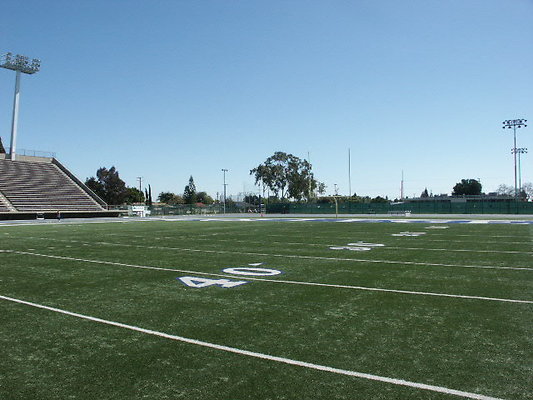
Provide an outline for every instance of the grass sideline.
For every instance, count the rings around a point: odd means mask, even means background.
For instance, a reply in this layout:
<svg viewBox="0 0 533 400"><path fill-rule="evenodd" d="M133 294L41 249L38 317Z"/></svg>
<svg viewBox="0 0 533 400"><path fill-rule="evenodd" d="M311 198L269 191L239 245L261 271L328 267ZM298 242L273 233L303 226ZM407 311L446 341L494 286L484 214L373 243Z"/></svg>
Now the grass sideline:
<svg viewBox="0 0 533 400"><path fill-rule="evenodd" d="M533 371L533 304L487 300L483 298L531 301L533 265L531 261L533 225L485 225L449 224L438 230L429 223L386 224L298 222L177 221L115 224L48 224L25 226L0 226L0 295L156 332L312 364L455 390L482 396L509 399L531 399L529 382ZM1 299L0 304L0 345L4 352L0 369L0 398L5 399L304 399L452 399L459 395L313 369L182 342ZM229 289L214 285L203 288L188 287L177 279L186 276L249 282ZM284 274L253 279L222 272L227 267L267 268L280 270ZM365 251L329 249L359 242L385 245ZM331 286L287 284L281 281L318 283ZM403 232L423 232L418 236L391 236ZM439 293L458 297L441 297L422 293ZM363 287L397 292L358 289Z"/></svg>

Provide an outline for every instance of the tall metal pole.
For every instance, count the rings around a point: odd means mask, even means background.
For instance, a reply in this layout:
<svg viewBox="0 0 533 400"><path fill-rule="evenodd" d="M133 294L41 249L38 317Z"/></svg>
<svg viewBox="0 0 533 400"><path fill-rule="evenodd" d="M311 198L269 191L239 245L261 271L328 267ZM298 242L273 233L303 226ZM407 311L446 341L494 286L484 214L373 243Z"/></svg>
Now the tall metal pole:
<svg viewBox="0 0 533 400"><path fill-rule="evenodd" d="M351 185L351 155L350 148L348 148L348 168L349 186L349 191L348 196L350 197L352 196Z"/></svg>
<svg viewBox="0 0 533 400"><path fill-rule="evenodd" d="M224 190L223 197L223 212L225 215L226 211L226 183L225 176L228 169L222 169L223 175L223 186Z"/></svg>
<svg viewBox="0 0 533 400"><path fill-rule="evenodd" d="M403 200L404 198L404 172L402 169L401 179L400 196L400 200Z"/></svg>
<svg viewBox="0 0 533 400"><path fill-rule="evenodd" d="M10 160L16 160L16 145L17 135L18 119L19 109L20 87L20 80L21 72L17 70L16 73L16 78L14 96L13 106L12 121L11 132L10 155Z"/></svg>
<svg viewBox="0 0 533 400"><path fill-rule="evenodd" d="M529 149L525 148L515 148L510 150L513 152L511 153L518 154L518 189L519 193L521 192L522 188L521 167L521 154L527 153Z"/></svg>
<svg viewBox="0 0 533 400"><path fill-rule="evenodd" d="M139 183L139 203L142 203L142 177L137 177L137 179Z"/></svg>
<svg viewBox="0 0 533 400"><path fill-rule="evenodd" d="M15 55L9 52L0 56L0 67L11 70L16 71L16 77L14 97L11 132L10 155L11 160L16 160L16 151L17 133L19 109L20 87L20 79L21 73L30 74L34 74L40 70L40 60L34 59L30 61L28 57L19 54Z"/></svg>
<svg viewBox="0 0 533 400"><path fill-rule="evenodd" d="M308 203L312 195L312 180L311 173L309 173L308 186L309 195L308 196ZM308 150L307 155L307 160L309 164L310 168L311 168L310 154Z"/></svg>
<svg viewBox="0 0 533 400"><path fill-rule="evenodd" d="M518 196L517 176L517 165L516 136L516 126L513 126L514 145L513 147L514 167L514 181L515 197Z"/></svg>
<svg viewBox="0 0 533 400"><path fill-rule="evenodd" d="M516 135L516 129L519 128L526 127L527 120L523 119L516 119L514 120L507 120L503 122L503 129L508 128L508 129L513 128L513 148L512 150L514 158L514 185L515 197L517 197L519 193L518 194L517 173L517 158Z"/></svg>

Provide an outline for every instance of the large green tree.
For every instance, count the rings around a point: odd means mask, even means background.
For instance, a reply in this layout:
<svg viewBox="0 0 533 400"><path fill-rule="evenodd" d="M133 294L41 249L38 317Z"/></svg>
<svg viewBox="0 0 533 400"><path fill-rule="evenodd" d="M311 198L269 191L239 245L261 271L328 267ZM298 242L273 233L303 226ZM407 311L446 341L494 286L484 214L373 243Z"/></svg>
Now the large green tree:
<svg viewBox="0 0 533 400"><path fill-rule="evenodd" d="M271 156L267 158L265 162L254 168L250 171L250 175L254 176L256 184L262 183L266 186L279 197L283 198L292 198L298 201L304 198L309 199L316 188L318 183L314 178L311 165L307 160L303 160L293 155L278 151Z"/></svg>
<svg viewBox="0 0 533 400"><path fill-rule="evenodd" d="M132 187L127 187L127 195L124 201L125 201L126 204L141 203L145 202L145 196L138 188Z"/></svg>
<svg viewBox="0 0 533 400"><path fill-rule="evenodd" d="M184 200L186 204L195 204L197 201L197 195L196 188L193 177L191 176L190 176L188 185L186 185L184 190L183 197Z"/></svg>
<svg viewBox="0 0 533 400"><path fill-rule="evenodd" d="M165 204L170 205L183 204L184 202L182 196L177 195L171 192L161 192L158 196L158 201Z"/></svg>
<svg viewBox="0 0 533 400"><path fill-rule="evenodd" d="M480 195L481 193L482 187L481 183L477 180L473 179L462 179L460 183L459 181L453 188L452 196L467 195Z"/></svg>
<svg viewBox="0 0 533 400"><path fill-rule="evenodd" d="M88 178L85 183L88 187L92 190L108 204L111 205L120 205L124 203L128 195L128 190L126 187L125 182L120 179L118 172L113 165L109 170L104 167L98 169L95 177Z"/></svg>
<svg viewBox="0 0 533 400"><path fill-rule="evenodd" d="M204 191L197 193L197 202L203 203L204 204L209 205L214 203L214 199L210 196Z"/></svg>

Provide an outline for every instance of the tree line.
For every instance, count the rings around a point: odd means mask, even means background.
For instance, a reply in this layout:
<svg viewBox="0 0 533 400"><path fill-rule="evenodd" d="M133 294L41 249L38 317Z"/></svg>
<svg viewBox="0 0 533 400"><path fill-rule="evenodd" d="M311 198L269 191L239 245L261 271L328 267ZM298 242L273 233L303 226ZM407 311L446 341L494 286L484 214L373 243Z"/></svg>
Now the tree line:
<svg viewBox="0 0 533 400"><path fill-rule="evenodd" d="M324 196L326 191L326 185L315 178L310 162L289 153L277 151L263 162L249 171L259 189L259 195L246 195L244 201L249 204L258 205L265 200L269 202L299 201L334 202L333 196ZM118 172L114 166L109 169L103 167L98 169L95 177L88 178L84 183L108 204L113 205L140 203L153 204L151 186L145 189L144 193L135 187L128 187L120 178ZM157 201L168 205L193 204L201 203L209 205L217 202L204 191L198 191L191 175L181 195L166 191L158 194ZM475 179L461 179L452 189L452 196L475 195L482 195L482 186L480 181ZM341 196L344 201L359 202L389 202L389 198L378 196L372 198L365 196L359 196L355 194L348 196ZM533 198L533 184L527 182L521 189L518 197L524 200ZM497 191L498 195L514 195L514 188L501 184ZM431 196L426 187L419 197L426 198ZM233 202L228 198L225 203Z"/></svg>
<svg viewBox="0 0 533 400"><path fill-rule="evenodd" d="M109 205L118 205L140 203L144 203L149 206L153 205L151 184L144 191L144 192L134 187L127 187L124 181L120 178L119 173L114 166L108 169L104 167L99 168L96 173L96 177L86 178L85 185L101 198ZM208 205L214 203L214 199L204 191L197 192L192 175L181 196L170 192L162 192L158 195L157 200L162 203L170 205L203 203Z"/></svg>
<svg viewBox="0 0 533 400"><path fill-rule="evenodd" d="M188 184L185 186L182 196L171 192L161 192L158 197L158 202L164 203L168 205L191 204L195 204L200 203L208 205L215 203L215 200L204 191L198 192L192 176L190 176Z"/></svg>

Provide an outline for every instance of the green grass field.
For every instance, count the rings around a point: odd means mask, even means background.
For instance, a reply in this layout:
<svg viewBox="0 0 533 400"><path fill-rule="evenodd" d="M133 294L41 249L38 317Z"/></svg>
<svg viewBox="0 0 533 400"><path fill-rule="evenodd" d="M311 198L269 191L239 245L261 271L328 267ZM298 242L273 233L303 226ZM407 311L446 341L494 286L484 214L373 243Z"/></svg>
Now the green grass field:
<svg viewBox="0 0 533 400"><path fill-rule="evenodd" d="M443 399L470 398L532 399L533 357L533 272L532 251L533 225L292 222L164 221L156 222L73 224L66 223L0 227L0 399L228 399ZM283 273L269 276L241 275L264 270L277 270ZM419 236L392 236L403 232L420 232ZM222 272L227 268L240 268L232 273Z"/></svg>

